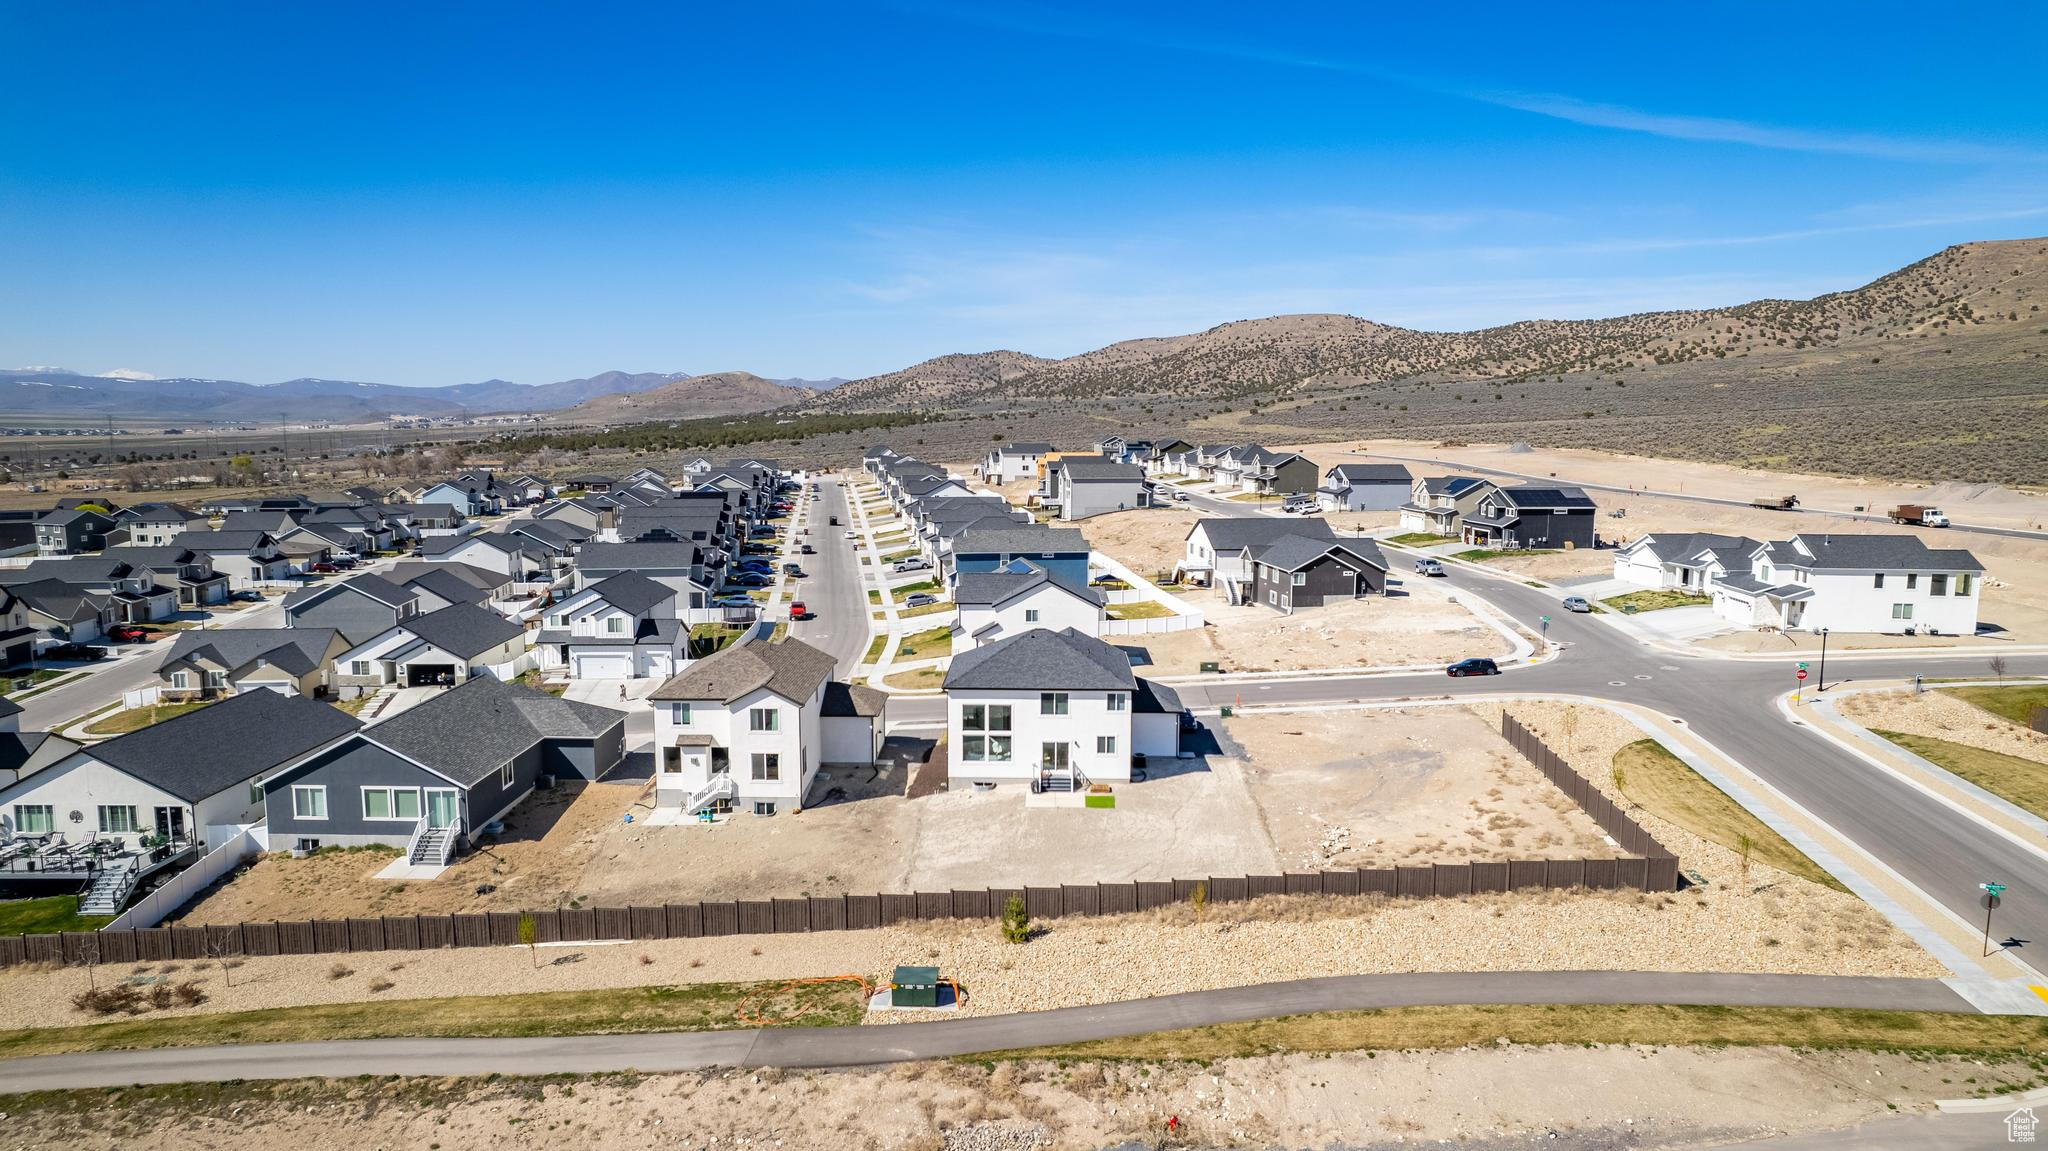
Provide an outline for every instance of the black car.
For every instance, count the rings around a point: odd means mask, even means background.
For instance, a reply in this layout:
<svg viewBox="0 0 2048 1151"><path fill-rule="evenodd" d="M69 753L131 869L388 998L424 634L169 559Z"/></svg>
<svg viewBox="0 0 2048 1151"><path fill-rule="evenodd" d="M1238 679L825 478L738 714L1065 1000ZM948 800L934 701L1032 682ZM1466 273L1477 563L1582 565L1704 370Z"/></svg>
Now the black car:
<svg viewBox="0 0 2048 1151"><path fill-rule="evenodd" d="M1477 675L1494 675L1501 674L1501 670L1492 658L1475 657L1456 662L1447 667L1447 675L1451 677L1461 677Z"/></svg>
<svg viewBox="0 0 2048 1151"><path fill-rule="evenodd" d="M767 586L773 583L773 578L758 572L737 572L727 582L732 585L744 587L760 587Z"/></svg>

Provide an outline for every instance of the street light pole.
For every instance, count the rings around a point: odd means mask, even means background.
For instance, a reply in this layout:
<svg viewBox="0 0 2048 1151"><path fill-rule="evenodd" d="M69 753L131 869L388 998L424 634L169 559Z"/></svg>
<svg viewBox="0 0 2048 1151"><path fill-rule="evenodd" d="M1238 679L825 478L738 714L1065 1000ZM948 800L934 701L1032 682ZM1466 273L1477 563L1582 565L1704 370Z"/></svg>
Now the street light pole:
<svg viewBox="0 0 2048 1151"><path fill-rule="evenodd" d="M1817 689L1818 693L1824 693L1826 684L1825 666L1829 629L1824 627L1819 630L1822 641L1819 670L1819 683Z"/></svg>

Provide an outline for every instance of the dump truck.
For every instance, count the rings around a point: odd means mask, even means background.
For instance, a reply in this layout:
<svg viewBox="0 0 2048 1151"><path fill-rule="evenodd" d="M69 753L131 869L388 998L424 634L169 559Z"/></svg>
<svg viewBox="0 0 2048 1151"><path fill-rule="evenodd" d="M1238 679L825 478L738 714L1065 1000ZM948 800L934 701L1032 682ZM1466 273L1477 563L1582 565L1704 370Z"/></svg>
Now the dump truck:
<svg viewBox="0 0 2048 1151"><path fill-rule="evenodd" d="M1950 521L1943 511L1937 507L1918 505L1900 505L1890 510L1889 517L1893 522L1899 524L1932 527L1949 527Z"/></svg>
<svg viewBox="0 0 2048 1151"><path fill-rule="evenodd" d="M1752 500L1751 507L1766 510L1793 510L1799 502L1797 495L1787 495L1775 497L1760 497Z"/></svg>

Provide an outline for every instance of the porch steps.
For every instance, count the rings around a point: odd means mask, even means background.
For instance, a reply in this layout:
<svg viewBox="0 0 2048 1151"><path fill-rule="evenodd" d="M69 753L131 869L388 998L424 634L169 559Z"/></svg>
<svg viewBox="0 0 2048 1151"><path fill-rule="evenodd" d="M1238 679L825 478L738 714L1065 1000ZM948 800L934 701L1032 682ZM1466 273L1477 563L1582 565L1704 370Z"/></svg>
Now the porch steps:
<svg viewBox="0 0 2048 1151"><path fill-rule="evenodd" d="M730 773L716 773L701 787L691 794L685 802L683 810L685 815L692 815L720 799L730 799L737 796L737 785Z"/></svg>
<svg viewBox="0 0 2048 1151"><path fill-rule="evenodd" d="M377 718L392 702L396 698L399 688L394 684L381 686L361 711L360 716L365 722Z"/></svg>
<svg viewBox="0 0 2048 1151"><path fill-rule="evenodd" d="M131 874L126 868L101 871L96 875L87 891L79 900L80 913L84 915L117 915L132 886Z"/></svg>
<svg viewBox="0 0 2048 1151"><path fill-rule="evenodd" d="M418 866L444 866L451 857L456 828L451 827L432 827L416 838L408 863Z"/></svg>

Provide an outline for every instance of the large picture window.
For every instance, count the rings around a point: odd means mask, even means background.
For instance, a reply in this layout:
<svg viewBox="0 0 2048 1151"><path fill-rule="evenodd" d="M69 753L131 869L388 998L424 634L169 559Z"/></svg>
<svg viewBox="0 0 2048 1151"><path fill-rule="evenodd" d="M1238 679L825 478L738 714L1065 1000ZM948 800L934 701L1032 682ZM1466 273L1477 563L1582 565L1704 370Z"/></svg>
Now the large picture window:
<svg viewBox="0 0 2048 1151"><path fill-rule="evenodd" d="M963 757L966 761L983 762L1009 762L1012 757L1012 737L1005 735L971 735L963 737Z"/></svg>
<svg viewBox="0 0 2048 1151"><path fill-rule="evenodd" d="M54 818L52 805L44 804L16 804L14 808L15 824L15 833L25 835L47 834L54 830Z"/></svg>
<svg viewBox="0 0 2048 1151"><path fill-rule="evenodd" d="M327 798L325 785L293 785L292 790L293 816L298 819L315 820L323 820L327 818Z"/></svg>
<svg viewBox="0 0 2048 1151"><path fill-rule="evenodd" d="M779 781L779 753L753 753L752 758L752 778L757 781Z"/></svg>
<svg viewBox="0 0 2048 1151"><path fill-rule="evenodd" d="M991 705L972 704L962 706L962 727L967 732L1006 732L1012 730L1011 720L1012 710L1011 705Z"/></svg>
<svg viewBox="0 0 2048 1151"><path fill-rule="evenodd" d="M420 818L420 795L416 788L367 787L362 790L364 818L376 820L399 820L413 822Z"/></svg>

